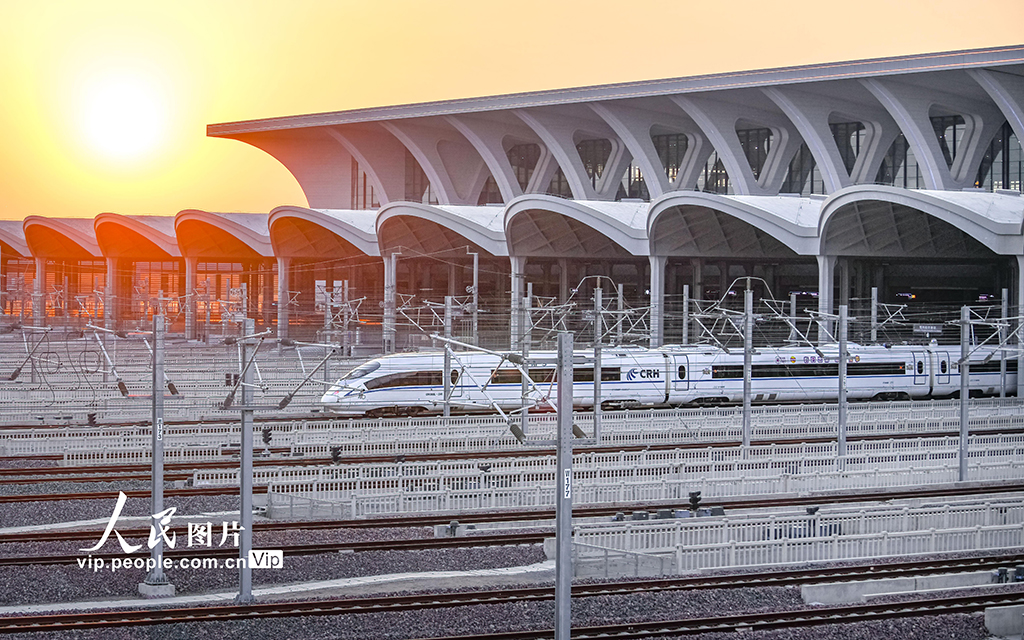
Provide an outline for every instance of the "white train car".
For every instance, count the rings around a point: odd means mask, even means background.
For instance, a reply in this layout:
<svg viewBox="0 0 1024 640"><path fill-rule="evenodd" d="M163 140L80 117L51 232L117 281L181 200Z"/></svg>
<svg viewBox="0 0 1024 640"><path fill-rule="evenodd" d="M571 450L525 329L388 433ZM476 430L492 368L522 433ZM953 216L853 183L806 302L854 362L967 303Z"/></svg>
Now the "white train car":
<svg viewBox="0 0 1024 640"><path fill-rule="evenodd" d="M328 411L340 415L416 415L441 411L444 403L443 352L422 352L389 355L370 360L349 372L325 393L320 402ZM603 349L602 354L602 396L607 406L654 406L669 404L672 385L669 377L671 356L658 350L624 347ZM522 407L522 371L513 364L492 353L470 351L457 353L451 362L451 379L450 404L454 411L492 411L495 404L506 411ZM542 365L532 364L527 368L530 399L543 407L555 396L555 351L531 353L530 358L552 363ZM575 407L593 406L593 386L594 372L592 352L576 351L574 372L573 399Z"/></svg>
<svg viewBox="0 0 1024 640"><path fill-rule="evenodd" d="M742 402L743 382L743 354L735 350L729 352L705 345L652 348L622 347L602 349L601 396L605 408L720 404ZM440 351L382 356L356 367L327 391L320 401L329 412L347 416L413 415L441 412L444 402L443 355ZM848 398L880 400L944 397L959 393L958 351L933 343L929 345L848 345L847 388ZM752 357L752 389L754 403L827 401L838 398L838 347L834 344L820 347L800 346L757 349ZM471 351L458 353L451 363L450 405L453 411L513 410L522 406L522 375L520 369L495 354ZM971 356L970 385L971 395L998 395L1001 383L1000 362L991 349L977 349ZM528 366L529 398L540 406L549 406L555 395L555 352L534 352L530 358L552 363ZM573 403L578 408L593 407L593 352L577 351L574 357ZM1006 393L1016 391L1017 359L1006 360Z"/></svg>

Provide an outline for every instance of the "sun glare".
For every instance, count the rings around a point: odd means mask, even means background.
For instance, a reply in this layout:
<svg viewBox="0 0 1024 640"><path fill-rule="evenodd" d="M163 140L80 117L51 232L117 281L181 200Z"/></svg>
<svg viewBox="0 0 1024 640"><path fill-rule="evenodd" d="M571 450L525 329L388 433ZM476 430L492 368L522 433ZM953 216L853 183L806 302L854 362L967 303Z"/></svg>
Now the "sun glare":
<svg viewBox="0 0 1024 640"><path fill-rule="evenodd" d="M138 160L155 152L164 141L167 128L167 112L164 97L158 83L139 75L122 73L105 75L93 78L84 84L80 108L80 124L85 141L91 150L111 160L120 161Z"/></svg>

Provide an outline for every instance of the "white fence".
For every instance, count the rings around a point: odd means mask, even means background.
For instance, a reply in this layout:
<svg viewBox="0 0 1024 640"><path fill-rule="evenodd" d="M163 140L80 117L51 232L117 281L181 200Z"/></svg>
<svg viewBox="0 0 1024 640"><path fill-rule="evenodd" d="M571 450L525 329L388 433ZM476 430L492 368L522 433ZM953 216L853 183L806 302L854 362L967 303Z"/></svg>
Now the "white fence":
<svg viewBox="0 0 1024 640"><path fill-rule="evenodd" d="M694 480L788 475L801 476L837 469L835 443L801 443L786 445L754 445L745 453L741 447L580 453L574 456L574 476L578 481L613 482L623 480L653 482L669 478ZM536 457L416 462L363 463L340 466L264 467L254 470L254 480L259 483L302 483L346 480L350 481L385 482L384 490L399 488L408 480L418 483L421 477L461 487L484 476L490 485L503 488L514 488L555 477L555 456ZM897 471L904 468L957 460L959 440L951 437L852 442L842 467L849 470ZM975 459L1024 458L1024 434L972 435L968 441L969 457ZM193 475L193 485L238 485L239 469L196 470Z"/></svg>
<svg viewBox="0 0 1024 640"><path fill-rule="evenodd" d="M913 450L894 440L890 449L884 449L884 443L874 442L840 460L828 452L798 456L795 445L788 461L778 447L764 447L744 461L740 448L582 454L573 457L574 505L593 505L660 501L686 503L690 491L700 491L705 499L853 489L879 489L953 482L960 477L955 438L921 440ZM279 470L279 477L296 479L307 473L308 481L269 481L269 510L272 517L322 517L327 504L332 517L357 518L381 514L545 507L554 505L556 467L553 455L523 460L490 460L485 463L460 461L346 466L324 470ZM1021 478L1024 462L1019 443L995 441L973 447L968 466L970 480L987 481ZM213 481L214 474L196 473L195 482ZM224 477L225 482L238 482L234 473Z"/></svg>
<svg viewBox="0 0 1024 640"><path fill-rule="evenodd" d="M852 509L847 507L822 507L816 514L778 513L769 516L753 515L689 518L640 522L592 524L575 526L573 540L574 569L577 575L647 575L752 565L845 560L954 551L1004 548L1024 545L1024 501L1019 496L988 501L967 500L940 505L894 507L886 505Z"/></svg>
<svg viewBox="0 0 1024 640"><path fill-rule="evenodd" d="M509 432L507 425L499 416L461 416L446 420L442 418L297 421L271 426L273 447L289 446L293 454L326 457L335 446L343 456L414 454L521 450L522 446ZM712 443L735 442L741 438L741 411L736 408L605 412L602 422L602 446L620 446L702 442ZM60 429L13 429L0 432L0 456L57 454L66 451L108 448L146 450L151 445L148 426L126 427L68 427ZM851 405L848 426L849 437L934 432L956 433L959 429L958 403L954 401L871 403ZM837 411L836 405L787 405L754 408L752 437L755 441L803 437L836 437ZM1024 406L1015 399L971 400L971 429L979 431L1024 426ZM171 446L209 446L239 442L237 424L195 426L169 425L164 430ZM549 438L554 437L555 415L541 414L530 417L530 437ZM573 420L588 433L592 431L592 413L576 413ZM233 419L232 412L220 412L219 420Z"/></svg>
<svg viewBox="0 0 1024 640"><path fill-rule="evenodd" d="M672 572L681 573L712 569L793 563L827 562L890 557L1018 547L1024 545L1024 524L1015 524L893 533L887 532L846 536L835 535L815 538L791 538L746 542L729 542L677 548L670 556L612 549L574 543L574 569L577 576L659 575Z"/></svg>

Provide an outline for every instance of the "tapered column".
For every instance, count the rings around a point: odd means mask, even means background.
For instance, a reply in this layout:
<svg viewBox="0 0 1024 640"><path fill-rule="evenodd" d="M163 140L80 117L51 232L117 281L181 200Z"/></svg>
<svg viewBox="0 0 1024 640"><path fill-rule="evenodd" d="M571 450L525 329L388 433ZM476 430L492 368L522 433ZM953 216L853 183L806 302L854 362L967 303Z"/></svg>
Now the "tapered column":
<svg viewBox="0 0 1024 640"><path fill-rule="evenodd" d="M277 334L279 339L288 338L289 316L289 302L290 298L289 289L289 275L291 259L286 257L277 257L278 277L278 290L277 299L278 303L277 316Z"/></svg>
<svg viewBox="0 0 1024 640"><path fill-rule="evenodd" d="M196 339L196 285L198 257L185 257L185 334L186 340L192 340Z"/></svg>
<svg viewBox="0 0 1024 640"><path fill-rule="evenodd" d="M510 349L516 350L520 348L522 330L520 321L522 301L525 294L525 274L526 258L522 256L510 256L511 270L510 337Z"/></svg>
<svg viewBox="0 0 1024 640"><path fill-rule="evenodd" d="M559 303L563 304L567 302L569 297L569 289L568 260L564 258L558 259L559 273Z"/></svg>
<svg viewBox="0 0 1024 640"><path fill-rule="evenodd" d="M650 332L650 348L661 347L663 342L664 324L664 285L667 256L649 256L651 272L650 279L650 318L649 322Z"/></svg>
<svg viewBox="0 0 1024 640"><path fill-rule="evenodd" d="M106 260L106 274L104 292L104 327L114 331L117 327L117 276L116 272L117 266L117 258L108 257Z"/></svg>
<svg viewBox="0 0 1024 640"><path fill-rule="evenodd" d="M837 256L817 256L819 281L818 290L818 311L822 314L833 314L834 274ZM824 319L820 319L819 326L818 342L821 344L830 341L831 321Z"/></svg>
<svg viewBox="0 0 1024 640"><path fill-rule="evenodd" d="M46 259L37 257L35 260L35 279L33 285L33 321L35 326L43 326L46 318L45 301Z"/></svg>

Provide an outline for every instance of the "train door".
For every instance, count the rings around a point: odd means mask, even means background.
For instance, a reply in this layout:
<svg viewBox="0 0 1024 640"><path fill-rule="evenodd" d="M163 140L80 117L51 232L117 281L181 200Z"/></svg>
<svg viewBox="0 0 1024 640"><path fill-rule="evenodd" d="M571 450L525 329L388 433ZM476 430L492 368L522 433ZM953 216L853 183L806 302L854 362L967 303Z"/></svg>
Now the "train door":
<svg viewBox="0 0 1024 640"><path fill-rule="evenodd" d="M450 399L462 399L465 380L464 382L464 369L459 367L457 363L453 362L450 372L451 380Z"/></svg>
<svg viewBox="0 0 1024 640"><path fill-rule="evenodd" d="M673 381L672 391L684 391L689 389L689 362L687 356L677 356L674 356L674 367L670 374Z"/></svg>
<svg viewBox="0 0 1024 640"><path fill-rule="evenodd" d="M952 367L952 361L948 352L942 351L937 351L935 355L937 363L936 371L937 383L941 385L950 383L950 370Z"/></svg>
<svg viewBox="0 0 1024 640"><path fill-rule="evenodd" d="M930 372L925 352L915 351L912 352L913 366L913 373L914 385L921 385L923 386L928 384Z"/></svg>

